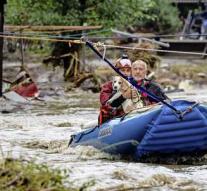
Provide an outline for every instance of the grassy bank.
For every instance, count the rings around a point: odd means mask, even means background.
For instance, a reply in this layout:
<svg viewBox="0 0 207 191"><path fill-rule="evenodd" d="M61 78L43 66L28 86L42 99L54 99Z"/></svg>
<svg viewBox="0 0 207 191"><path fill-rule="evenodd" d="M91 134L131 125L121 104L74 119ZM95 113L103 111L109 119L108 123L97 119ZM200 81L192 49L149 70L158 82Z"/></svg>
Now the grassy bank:
<svg viewBox="0 0 207 191"><path fill-rule="evenodd" d="M180 83L186 80L193 85L199 87L206 85L207 81L207 75L206 70L207 72L207 67L205 63L191 64L181 64L183 63L179 64L172 65L167 68L161 68L157 71L156 76L156 80L164 87L170 85L178 88L179 84Z"/></svg>

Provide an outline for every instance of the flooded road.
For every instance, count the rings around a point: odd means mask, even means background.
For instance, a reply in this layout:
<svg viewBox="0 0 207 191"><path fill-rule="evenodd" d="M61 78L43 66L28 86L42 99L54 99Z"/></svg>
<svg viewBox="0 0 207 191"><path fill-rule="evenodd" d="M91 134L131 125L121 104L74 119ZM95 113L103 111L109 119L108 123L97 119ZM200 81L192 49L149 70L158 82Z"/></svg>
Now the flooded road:
<svg viewBox="0 0 207 191"><path fill-rule="evenodd" d="M0 115L0 144L2 152L2 158L7 156L46 164L53 168L65 169L69 171L69 175L68 180L72 182L75 188L79 188L84 186L89 190L160 190L207 190L207 165L203 164L185 165L163 165L133 162L123 161L117 156L113 156L99 151L91 147L84 147L68 148L68 143L71 134L80 131L90 125L91 122L96 122L99 108L99 95L90 92L82 91L77 89L71 92L65 93L61 95L46 96L44 101L33 100L27 104L23 104L6 101L2 101L1 108L5 108L11 112ZM184 93L184 92L169 94L170 98L187 98L207 102L207 91L203 90L194 90L196 91Z"/></svg>

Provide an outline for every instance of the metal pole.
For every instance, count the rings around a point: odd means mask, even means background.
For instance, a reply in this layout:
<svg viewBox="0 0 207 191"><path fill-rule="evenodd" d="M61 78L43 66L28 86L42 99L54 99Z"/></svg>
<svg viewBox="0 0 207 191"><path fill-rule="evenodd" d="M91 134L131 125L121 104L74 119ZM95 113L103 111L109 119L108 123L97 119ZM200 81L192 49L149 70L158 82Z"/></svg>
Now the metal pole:
<svg viewBox="0 0 207 191"><path fill-rule="evenodd" d="M4 38L2 37L0 37L0 97L2 97L2 89L3 83L2 85L3 81L2 83L3 79L3 42ZM4 4L6 4L6 0L3 0L3 3L0 4L0 33L3 34L4 18Z"/></svg>
<svg viewBox="0 0 207 191"><path fill-rule="evenodd" d="M121 35L130 37L140 39L138 40L142 40L147 41L151 43L160 45L161 46L169 48L171 46L167 43L165 43L155 40L143 37L140 36L136 34L132 34L127 32L124 32L113 29L111 29L112 31L113 32Z"/></svg>
<svg viewBox="0 0 207 191"><path fill-rule="evenodd" d="M24 46L23 48L24 44L24 41L22 37L20 43L21 41L20 45L21 53L21 67L24 68ZM22 31L21 29L20 34L22 36Z"/></svg>
<svg viewBox="0 0 207 191"><path fill-rule="evenodd" d="M82 45L81 54L82 52L81 57L81 58L83 65L81 68L83 72L85 69L86 59L85 61L86 57L86 52L85 47L86 46ZM86 37L85 30L83 30L82 33L82 38L85 39ZM87 23L84 23L83 26L87 26Z"/></svg>
<svg viewBox="0 0 207 191"><path fill-rule="evenodd" d="M192 10L191 9L188 13L188 15L185 21L185 24L182 31L180 38L180 40L183 40L187 31L187 30L189 27L191 19L192 14Z"/></svg>

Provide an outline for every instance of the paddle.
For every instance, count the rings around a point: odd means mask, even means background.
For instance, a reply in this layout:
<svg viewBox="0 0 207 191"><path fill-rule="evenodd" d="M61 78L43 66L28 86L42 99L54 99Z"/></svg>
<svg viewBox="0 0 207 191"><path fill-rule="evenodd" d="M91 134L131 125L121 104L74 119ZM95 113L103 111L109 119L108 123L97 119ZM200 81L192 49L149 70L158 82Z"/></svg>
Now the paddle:
<svg viewBox="0 0 207 191"><path fill-rule="evenodd" d="M142 92L144 92L149 96L157 101L162 103L170 108L176 112L176 114L180 114L182 113L181 111L176 109L176 108L165 101L161 99L141 86L137 84L135 80L134 81L133 77L128 77L121 72L107 59L94 47L92 42L86 41L86 45L90 48L103 60L118 74L123 78L126 80L137 89L141 91Z"/></svg>

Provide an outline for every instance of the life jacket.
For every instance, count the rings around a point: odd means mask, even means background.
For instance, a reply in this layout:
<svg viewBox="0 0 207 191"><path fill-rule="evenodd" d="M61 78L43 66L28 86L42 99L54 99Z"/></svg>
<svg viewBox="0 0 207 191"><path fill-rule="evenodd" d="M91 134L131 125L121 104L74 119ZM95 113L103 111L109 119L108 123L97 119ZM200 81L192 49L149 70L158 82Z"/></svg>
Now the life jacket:
<svg viewBox="0 0 207 191"><path fill-rule="evenodd" d="M111 107L111 106L106 104L106 103L110 98L113 94L112 82L110 81L105 83L104 83L101 88L100 97L100 104L101 102L100 112L98 120L100 125L105 122L115 117L120 116L124 114L122 107L116 108Z"/></svg>
<svg viewBox="0 0 207 191"><path fill-rule="evenodd" d="M100 97L100 101L101 105L105 105L108 100L109 100L112 95L113 91L112 85L112 81L111 81L104 83L101 87Z"/></svg>
<svg viewBox="0 0 207 191"><path fill-rule="evenodd" d="M144 88L151 93L156 96L160 99L164 100L168 98L167 97L162 90L160 86L156 83L152 81L147 79L142 79L144 80L140 80L136 83L140 86ZM158 103L158 101L154 99L149 96L148 95L147 93L143 92L141 92L142 98L143 101L146 106L148 105L152 105L153 104Z"/></svg>
<svg viewBox="0 0 207 191"><path fill-rule="evenodd" d="M98 120L99 124L100 125L109 120L115 118L113 117L118 117L124 115L124 111L123 111L122 107L116 108L112 108L111 106L107 105L103 106L101 106Z"/></svg>

